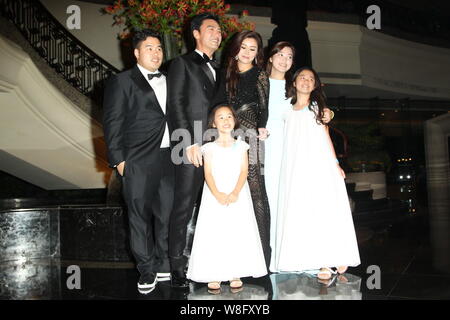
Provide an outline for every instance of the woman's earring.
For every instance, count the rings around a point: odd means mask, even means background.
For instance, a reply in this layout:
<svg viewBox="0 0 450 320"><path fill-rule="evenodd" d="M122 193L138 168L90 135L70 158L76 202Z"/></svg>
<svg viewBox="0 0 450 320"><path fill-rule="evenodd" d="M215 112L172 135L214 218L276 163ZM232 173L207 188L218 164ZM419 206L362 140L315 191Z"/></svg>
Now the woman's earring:
<svg viewBox="0 0 450 320"><path fill-rule="evenodd" d="M235 60L238 60L238 55L236 55L235 58Z"/></svg>
<svg viewBox="0 0 450 320"><path fill-rule="evenodd" d="M258 64L257 59L255 56L255 64Z"/></svg>

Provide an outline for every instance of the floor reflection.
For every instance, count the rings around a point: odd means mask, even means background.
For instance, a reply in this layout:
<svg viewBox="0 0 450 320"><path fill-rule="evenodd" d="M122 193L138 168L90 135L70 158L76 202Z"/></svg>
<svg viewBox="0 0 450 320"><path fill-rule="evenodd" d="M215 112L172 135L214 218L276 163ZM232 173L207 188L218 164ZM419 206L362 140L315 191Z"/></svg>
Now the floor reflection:
<svg viewBox="0 0 450 320"><path fill-rule="evenodd" d="M429 222L427 215L416 215L407 220L389 227L374 230L371 237L360 245L361 265L351 269L341 277L336 277L327 282L321 283L314 275L305 273L299 274L288 273L274 274L260 278L243 278L244 286L242 292L232 293L228 282L223 284L221 293L217 295L210 294L205 284L192 283L189 291L174 290L167 281L158 283L154 291L147 295L140 295L137 291L136 286L139 276L134 264L129 262L85 261L46 259L33 259L22 257L12 260L0 262L0 299L20 300L24 299L61 300L91 299L156 300L335 300L436 299L450 299L450 276L447 265L450 254L445 240L439 240L438 251L435 243L436 225ZM71 274L67 272L70 265L79 265L81 272L81 289L69 289L67 283ZM370 289L366 284L373 273L368 272L370 266L378 266L381 271L379 288ZM441 228L449 226L442 222ZM444 236L444 229L439 233Z"/></svg>
<svg viewBox="0 0 450 320"><path fill-rule="evenodd" d="M37 299L42 300L56 299L60 298L60 267L59 262L52 259L32 259L34 260L18 259L20 260L5 262L0 264L0 299L28 300L33 300Z"/></svg>
<svg viewBox="0 0 450 320"><path fill-rule="evenodd" d="M273 291L273 300L362 300L361 285L361 278L357 276L348 273L341 275L336 275L328 280L320 280L314 275L304 273L300 274L272 274L270 277L272 281Z"/></svg>
<svg viewBox="0 0 450 320"><path fill-rule="evenodd" d="M221 289L219 294L213 294L209 293L206 285L194 290L190 292L187 298L189 300L269 300L269 293L264 287L256 285L243 283L244 285L241 292L232 292L232 291L228 284L222 284Z"/></svg>
<svg viewBox="0 0 450 320"><path fill-rule="evenodd" d="M68 288L67 283L69 275L66 270L68 263L57 259L21 259L0 263L0 299L22 300L79 299L133 299L156 300L358 300L362 298L361 289L361 278L348 273L333 278L327 281L321 281L315 276L308 274L274 274L260 278L243 278L244 284L242 290L238 292L231 290L229 283L223 283L219 294L211 294L205 284L191 283L189 292L184 293L171 288L169 282L160 282L151 294L144 296L138 294L135 288L137 274L132 266L121 266L116 264L80 263L82 279L82 290L72 290Z"/></svg>

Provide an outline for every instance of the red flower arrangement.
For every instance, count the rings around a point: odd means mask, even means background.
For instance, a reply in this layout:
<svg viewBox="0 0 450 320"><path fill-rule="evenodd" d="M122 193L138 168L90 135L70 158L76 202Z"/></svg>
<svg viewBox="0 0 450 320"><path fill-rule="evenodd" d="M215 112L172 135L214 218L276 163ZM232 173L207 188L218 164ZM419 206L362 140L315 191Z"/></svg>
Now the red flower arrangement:
<svg viewBox="0 0 450 320"><path fill-rule="evenodd" d="M114 19L114 25L125 25L124 31L119 34L119 38L123 39L129 37L131 31L146 28L154 29L163 34L169 34L175 37L180 52L183 43L182 35L184 26L189 18L201 13L207 12L211 12L219 17L223 34L223 43L226 43L233 34L245 29L254 30L255 26L253 23L233 17L226 17L225 15L230 9L230 4L224 4L224 0L116 0L113 5L104 8L105 13L113 15ZM248 17L248 11L244 10L240 17Z"/></svg>

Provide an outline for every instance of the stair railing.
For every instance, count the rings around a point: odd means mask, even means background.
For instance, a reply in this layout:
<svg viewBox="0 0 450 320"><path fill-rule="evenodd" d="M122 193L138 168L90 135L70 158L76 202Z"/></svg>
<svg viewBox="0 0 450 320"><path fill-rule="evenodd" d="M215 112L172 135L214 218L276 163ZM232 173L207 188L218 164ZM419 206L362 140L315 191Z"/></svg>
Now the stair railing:
<svg viewBox="0 0 450 320"><path fill-rule="evenodd" d="M101 91L103 81L119 71L119 70L103 59L85 45L74 36L44 7L40 1L34 0L0 0L0 11L3 16L15 24L23 35L42 58L46 60L49 65L68 82L81 93L91 98L96 98Z"/></svg>

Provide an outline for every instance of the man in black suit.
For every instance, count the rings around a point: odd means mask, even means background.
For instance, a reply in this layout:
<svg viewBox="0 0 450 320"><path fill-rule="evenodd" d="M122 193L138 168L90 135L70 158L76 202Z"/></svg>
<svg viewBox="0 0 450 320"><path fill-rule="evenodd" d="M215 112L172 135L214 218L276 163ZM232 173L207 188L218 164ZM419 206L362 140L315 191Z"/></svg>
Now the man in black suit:
<svg viewBox="0 0 450 320"><path fill-rule="evenodd" d="M200 148L203 142L202 135L206 131L208 114L216 89L216 78L219 74L214 61L210 61L213 57L214 52L219 48L222 38L218 17L208 13L204 13L193 18L191 22L191 31L196 43L196 50L174 59L170 65L168 79L168 90L170 94L168 100L168 112L169 122L172 134L172 140L180 133L185 136L179 141L171 141L177 148L181 147L182 156L189 161L177 163L175 171L175 194L173 210L170 218L169 241L169 252L171 267L172 287L188 287L185 271L187 260L183 254L186 244L187 225L192 216L194 205L204 181L201 152ZM178 149L174 148L172 153L176 155Z"/></svg>
<svg viewBox="0 0 450 320"><path fill-rule="evenodd" d="M168 230L170 213L172 209L174 180L174 167L170 157L170 138L165 114L167 96L166 77L158 71L164 58L159 34L148 29L136 33L133 39L134 54L138 62L133 68L113 76L106 85L104 97L104 129L110 166L115 167L122 180L124 198L127 206L130 230L130 244L140 275L137 287L140 293L147 294L153 290L157 281L170 280L170 268L168 254Z"/></svg>

